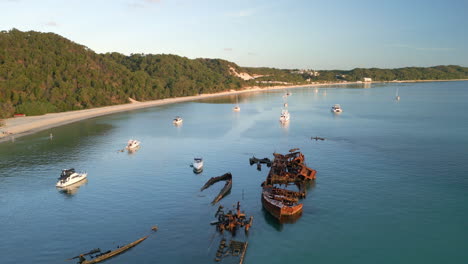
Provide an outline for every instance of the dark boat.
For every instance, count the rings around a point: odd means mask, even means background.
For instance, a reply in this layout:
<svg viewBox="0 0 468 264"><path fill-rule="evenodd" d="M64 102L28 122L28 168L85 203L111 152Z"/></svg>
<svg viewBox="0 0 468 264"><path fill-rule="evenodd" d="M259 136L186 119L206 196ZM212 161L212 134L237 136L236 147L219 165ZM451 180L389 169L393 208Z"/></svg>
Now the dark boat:
<svg viewBox="0 0 468 264"><path fill-rule="evenodd" d="M137 245L142 242L150 236L148 235L146 236L141 238L125 246L119 248L115 250L102 255L91 260L86 260L86 259L79 262L81 264L91 264L100 262L106 260L122 253Z"/></svg>
<svg viewBox="0 0 468 264"><path fill-rule="evenodd" d="M222 181L226 181L225 185L224 186L219 193L213 200L211 203L214 205L227 195L230 191L232 187L232 174L230 173L224 173L226 174L217 177L213 177L209 179L201 189L200 192L217 182Z"/></svg>

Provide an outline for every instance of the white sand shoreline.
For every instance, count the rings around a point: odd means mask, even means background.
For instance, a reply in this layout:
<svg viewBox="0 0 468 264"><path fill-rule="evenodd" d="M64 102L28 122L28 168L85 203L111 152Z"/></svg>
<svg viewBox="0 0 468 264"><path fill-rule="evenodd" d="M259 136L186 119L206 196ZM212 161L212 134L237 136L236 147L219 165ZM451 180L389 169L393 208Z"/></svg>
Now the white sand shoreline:
<svg viewBox="0 0 468 264"><path fill-rule="evenodd" d="M338 83L307 84L301 85L280 86L258 87L250 87L237 91L230 91L211 94L204 94L196 96L191 96L163 99L109 106L80 110L56 113L52 113L39 116L21 117L4 119L5 126L0 127L0 142L8 141L22 136L27 135L48 129L86 119L122 112L139 109L175 103L197 100L213 97L217 97L243 93L263 91L283 89L288 89L302 87L315 87L335 85L364 84L355 82L340 82ZM393 81L397 83L408 82L418 82L417 81ZM374 83L382 83L380 82L371 82Z"/></svg>

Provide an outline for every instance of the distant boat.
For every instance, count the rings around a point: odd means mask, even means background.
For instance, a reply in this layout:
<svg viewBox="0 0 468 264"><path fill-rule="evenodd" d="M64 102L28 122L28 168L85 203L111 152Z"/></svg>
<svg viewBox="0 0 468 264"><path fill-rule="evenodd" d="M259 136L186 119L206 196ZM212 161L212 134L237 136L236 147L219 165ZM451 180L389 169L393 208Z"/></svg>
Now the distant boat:
<svg viewBox="0 0 468 264"><path fill-rule="evenodd" d="M287 109L283 109L279 119L281 123L284 123L289 121L290 119L290 114Z"/></svg>
<svg viewBox="0 0 468 264"><path fill-rule="evenodd" d="M201 173L203 170L203 164L204 166L203 159L201 158L194 158L194 160L192 164L193 170L196 173Z"/></svg>
<svg viewBox="0 0 468 264"><path fill-rule="evenodd" d="M400 99L400 97L398 91L399 93L399 87L397 87L396 96L395 98L398 102Z"/></svg>
<svg viewBox="0 0 468 264"><path fill-rule="evenodd" d="M173 124L178 125L182 123L183 121L183 119L181 117L177 116L177 117L173 119Z"/></svg>
<svg viewBox="0 0 468 264"><path fill-rule="evenodd" d="M86 179L87 175L87 173L77 173L74 168L69 168L71 169L63 169L57 183L56 182L56 187L57 187L61 188L66 187Z"/></svg>
<svg viewBox="0 0 468 264"><path fill-rule="evenodd" d="M314 90L315 93L318 93L318 89L316 87Z"/></svg>
<svg viewBox="0 0 468 264"><path fill-rule="evenodd" d="M134 139L130 139L127 144L125 148L125 149L129 151L133 151L139 148L140 147L140 143L142 142L139 141Z"/></svg>
<svg viewBox="0 0 468 264"><path fill-rule="evenodd" d="M236 93L236 105L233 109L233 111L238 112L240 111L240 108L238 104L238 97Z"/></svg>
<svg viewBox="0 0 468 264"><path fill-rule="evenodd" d="M340 105L338 104L334 104L336 105L332 106L331 111L335 113L341 113L343 111Z"/></svg>

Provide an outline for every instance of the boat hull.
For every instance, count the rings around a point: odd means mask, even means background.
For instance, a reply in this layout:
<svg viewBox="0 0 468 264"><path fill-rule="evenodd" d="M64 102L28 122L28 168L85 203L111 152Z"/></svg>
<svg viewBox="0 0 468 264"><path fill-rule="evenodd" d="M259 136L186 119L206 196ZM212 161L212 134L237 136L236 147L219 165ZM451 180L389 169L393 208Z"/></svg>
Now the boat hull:
<svg viewBox="0 0 468 264"><path fill-rule="evenodd" d="M298 204L293 206L289 206L282 203L278 201L276 201L268 197L269 193L265 191L262 194L262 204L265 209L272 215L276 218L280 220L283 218L293 216L301 213L302 212L303 204L301 203Z"/></svg>

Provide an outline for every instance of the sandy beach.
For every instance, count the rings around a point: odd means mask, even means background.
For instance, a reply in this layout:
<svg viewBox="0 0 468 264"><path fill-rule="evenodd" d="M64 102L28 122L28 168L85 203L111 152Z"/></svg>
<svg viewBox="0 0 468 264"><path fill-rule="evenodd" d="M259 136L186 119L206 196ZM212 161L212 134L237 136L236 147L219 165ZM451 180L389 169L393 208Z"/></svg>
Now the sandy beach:
<svg viewBox="0 0 468 264"><path fill-rule="evenodd" d="M289 85L262 87L250 87L237 91L229 91L211 94L204 94L196 96L179 97L141 102L134 101L131 103L81 110L47 114L39 116L20 117L4 119L4 126L0 127L0 142L2 142L47 129L82 120L105 115L121 112L151 107L168 104L196 100L212 97L216 97L236 94L253 92L304 87L316 87L334 85L342 85L355 84L359 82L340 82L338 83L330 83L293 85ZM417 82L412 80L410 81L392 81L397 83L406 82ZM381 83L379 82L371 82L374 83Z"/></svg>
<svg viewBox="0 0 468 264"><path fill-rule="evenodd" d="M121 112L175 103L202 99L243 93L281 89L300 87L306 87L309 85L298 85L296 86L278 86L259 88L261 87L251 87L236 91L231 91L209 94L204 94L193 96L180 97L156 100L141 102L135 101L125 104L102 107L80 110L56 113L51 113L43 115L11 118L5 119L3 121L5 125L0 127L0 142L8 141L22 136L30 134L50 128L59 126L78 121L95 117Z"/></svg>

